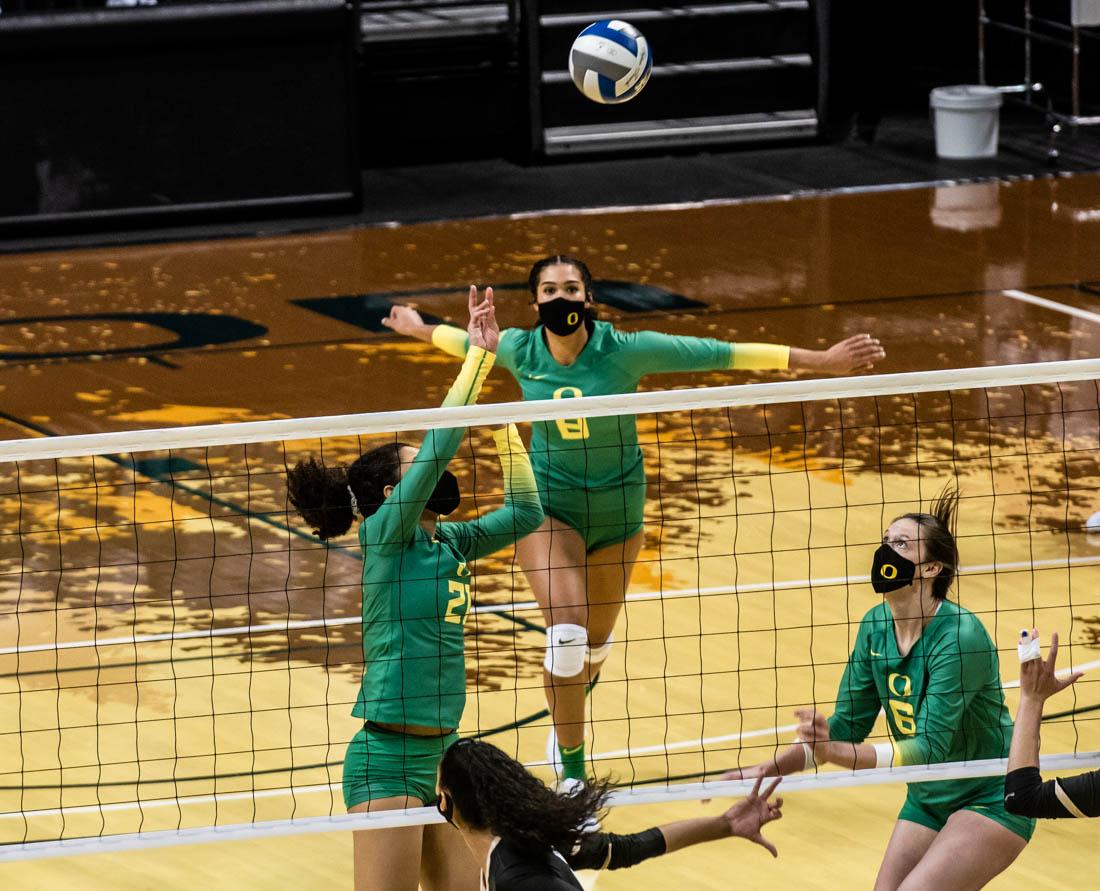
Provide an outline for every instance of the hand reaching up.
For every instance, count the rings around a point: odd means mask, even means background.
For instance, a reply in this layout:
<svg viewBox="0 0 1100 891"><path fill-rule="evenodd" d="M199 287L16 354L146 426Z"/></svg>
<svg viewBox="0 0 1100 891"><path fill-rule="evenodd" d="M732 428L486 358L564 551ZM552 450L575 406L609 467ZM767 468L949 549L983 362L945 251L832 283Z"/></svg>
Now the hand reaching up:
<svg viewBox="0 0 1100 891"><path fill-rule="evenodd" d="M488 352L495 353L498 347L500 331L495 315L495 307L493 301L493 289L489 287L485 289L485 295L483 300L478 301L478 288L471 284L468 301L470 318L467 329L469 336L469 347L480 347Z"/></svg>

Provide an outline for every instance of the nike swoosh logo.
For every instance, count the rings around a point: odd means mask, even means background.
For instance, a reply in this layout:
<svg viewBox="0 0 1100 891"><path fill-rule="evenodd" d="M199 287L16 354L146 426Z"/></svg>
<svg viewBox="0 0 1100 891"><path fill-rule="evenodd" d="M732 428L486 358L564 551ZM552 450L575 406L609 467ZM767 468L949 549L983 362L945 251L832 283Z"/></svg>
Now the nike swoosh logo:
<svg viewBox="0 0 1100 891"><path fill-rule="evenodd" d="M883 655L884 654L876 652L872 649L871 648L870 653L873 657L882 657Z"/></svg>
<svg viewBox="0 0 1100 891"><path fill-rule="evenodd" d="M568 639L560 639L558 644L569 644L575 642L578 638L572 638Z"/></svg>
<svg viewBox="0 0 1100 891"><path fill-rule="evenodd" d="M547 376L543 374L544 375L528 375L529 380L542 380Z"/></svg>

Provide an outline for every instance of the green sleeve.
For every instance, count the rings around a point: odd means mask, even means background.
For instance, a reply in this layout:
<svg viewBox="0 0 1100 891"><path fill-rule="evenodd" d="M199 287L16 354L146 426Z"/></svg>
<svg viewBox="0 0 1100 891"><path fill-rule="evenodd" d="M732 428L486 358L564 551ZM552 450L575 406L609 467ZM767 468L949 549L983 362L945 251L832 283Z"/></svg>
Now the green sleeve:
<svg viewBox="0 0 1100 891"><path fill-rule="evenodd" d="M448 463L454 455L465 432L465 427L431 430L426 434L416 457L390 495L373 515L368 517L361 528L360 539L363 546L385 551L401 549L411 539L427 502ZM494 363L494 355L479 348L474 348L468 351L463 367L443 402L443 406L469 405L475 402L485 379Z"/></svg>
<svg viewBox="0 0 1100 891"><path fill-rule="evenodd" d="M542 521L544 515L529 458L515 426L510 424L506 429L496 430L494 436L504 479L504 506L470 522L449 522L441 525L441 532L467 560L474 560L505 548L536 529Z"/></svg>
<svg viewBox="0 0 1100 891"><path fill-rule="evenodd" d="M993 678L999 685L999 666L996 651L991 640L984 630L964 626L957 637L946 639L941 647L927 657L928 678L921 708L915 715L915 732L912 737L894 741L894 766L939 763L950 760L953 739L962 725L963 716L974 698L989 688ZM978 623L978 619L968 618L961 621Z"/></svg>
<svg viewBox="0 0 1100 891"><path fill-rule="evenodd" d="M433 329L432 336L432 344L443 351L458 358L464 358L467 354L469 343L468 333L464 330L455 326L440 324ZM514 356L515 332L519 329L505 329L500 336L496 357L496 365L511 371L514 366Z"/></svg>
<svg viewBox="0 0 1100 891"><path fill-rule="evenodd" d="M732 344L714 339L672 335L650 331L642 331L624 335L616 360L630 373L638 378L651 373L704 371L730 369L732 359Z"/></svg>
<svg viewBox="0 0 1100 891"><path fill-rule="evenodd" d="M867 619L861 623L853 651L850 656L839 686L834 713L829 720L830 739L861 744L870 733L881 709L881 702L875 681L870 655L869 637L867 631Z"/></svg>

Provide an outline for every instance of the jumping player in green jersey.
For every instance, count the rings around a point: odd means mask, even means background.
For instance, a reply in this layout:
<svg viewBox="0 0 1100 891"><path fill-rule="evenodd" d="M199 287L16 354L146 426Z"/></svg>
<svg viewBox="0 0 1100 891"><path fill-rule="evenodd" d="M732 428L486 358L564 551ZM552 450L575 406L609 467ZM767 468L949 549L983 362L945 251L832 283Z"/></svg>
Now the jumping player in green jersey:
<svg viewBox="0 0 1100 891"><path fill-rule="evenodd" d="M419 449L403 443L386 444L362 455L350 467L326 468L311 458L292 469L287 482L292 503L321 539L344 534L361 515L358 537L363 551L363 641L365 674L352 714L365 722L348 747L343 770L343 794L349 812L377 811L424 805L434 800L437 765L448 747L455 742L466 695L464 628L470 609L470 562L507 546L536 528L544 518L529 460L514 424L493 433L504 476L505 506L470 522L442 522L439 517L455 511L461 498L456 478L445 469L464 435L464 428L429 431ZM414 891L418 886L435 891L455 891L476 886L478 868L459 836L451 827L435 825L355 832L355 891ZM494 360L499 336L490 289L481 303L470 288L469 355L443 406L474 404Z"/></svg>
<svg viewBox="0 0 1100 891"><path fill-rule="evenodd" d="M799 710L799 741L767 763L725 774L727 779L788 774L828 762L850 769L929 764L1006 757L1013 727L1002 693L997 648L977 616L945 598L960 564L953 530L958 493L947 489L934 503L930 513L907 513L891 523L872 562L872 586L886 599L863 616L830 719L814 709ZM1009 866L1023 850L1034 831L1035 821L1009 813L1004 806L1003 777L911 783L874 885L876 891L980 888ZM881 709L885 714L891 741L877 744L865 743Z"/></svg>
<svg viewBox="0 0 1100 891"><path fill-rule="evenodd" d="M609 655L614 627L642 544L646 478L633 415L616 417L567 419L533 424L531 453L546 519L538 531L517 544L517 555L548 626L544 684L555 728L548 747L550 761L560 761L567 787L585 778L584 690ZM870 367L885 355L878 341L866 334L851 337L822 352L768 344L737 343L648 332L625 332L592 318L593 282L585 263L570 256L553 256L535 263L528 277L533 309L540 324L532 329L511 328L502 332L498 363L516 376L526 400L559 399L635 392L644 376L655 373L750 369L801 369L837 373ZM466 354L467 338L459 328L427 325L413 308L396 306L385 323L396 332L427 341L460 358Z"/></svg>

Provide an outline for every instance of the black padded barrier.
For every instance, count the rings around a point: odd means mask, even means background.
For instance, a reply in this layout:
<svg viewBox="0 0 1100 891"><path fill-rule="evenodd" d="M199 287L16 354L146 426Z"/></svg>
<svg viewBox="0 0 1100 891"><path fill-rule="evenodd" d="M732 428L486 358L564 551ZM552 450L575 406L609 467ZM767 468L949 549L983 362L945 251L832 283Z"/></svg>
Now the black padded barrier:
<svg viewBox="0 0 1100 891"><path fill-rule="evenodd" d="M354 85L358 34L357 10L343 0L234 0L211 4L0 16L0 115L5 135L0 141L0 229L5 235L63 228L115 228L119 226L324 210L353 210L361 200Z"/></svg>

